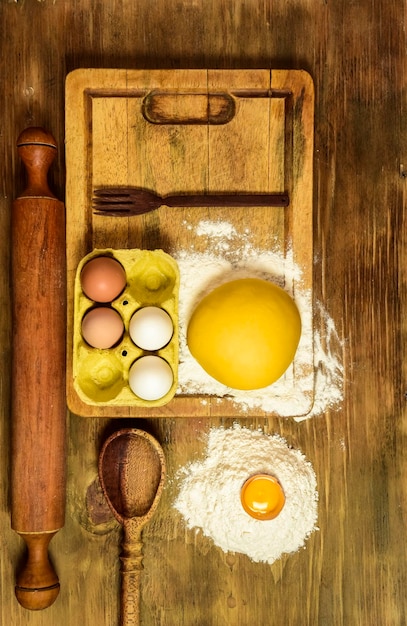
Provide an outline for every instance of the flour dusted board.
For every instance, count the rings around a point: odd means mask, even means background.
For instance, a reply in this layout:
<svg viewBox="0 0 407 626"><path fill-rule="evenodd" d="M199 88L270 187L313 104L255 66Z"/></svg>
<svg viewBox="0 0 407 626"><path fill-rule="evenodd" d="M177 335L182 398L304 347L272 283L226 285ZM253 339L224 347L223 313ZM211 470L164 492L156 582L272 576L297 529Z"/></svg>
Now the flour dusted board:
<svg viewBox="0 0 407 626"><path fill-rule="evenodd" d="M265 415L261 408L243 410L230 398L209 396L204 389L195 395L177 393L166 406L147 408L122 406L108 407L88 405L79 398L74 389L72 359L74 283L76 270L82 258L94 249L161 249L174 256L183 251L205 252L209 240L196 233L203 220L223 223L227 221L242 238L249 233L251 246L262 251L272 249L283 258L290 253L295 263L302 271L300 282L287 276L285 288L294 295L300 289L312 292L312 225L313 83L304 71L250 70L89 70L72 71L66 81L66 189L68 296L67 396L70 410L82 416L131 417L233 416L244 415ZM288 192L290 199L289 207L197 208L161 208L148 214L123 218L94 216L91 205L93 189L109 186L134 186L152 190L162 195L194 193L263 193ZM312 408L314 383L312 315L305 320L304 336L308 341L309 363L296 368L296 361L287 373L294 392L301 382L303 401L296 405L295 416L306 414ZM229 243L228 255L242 254L238 237Z"/></svg>

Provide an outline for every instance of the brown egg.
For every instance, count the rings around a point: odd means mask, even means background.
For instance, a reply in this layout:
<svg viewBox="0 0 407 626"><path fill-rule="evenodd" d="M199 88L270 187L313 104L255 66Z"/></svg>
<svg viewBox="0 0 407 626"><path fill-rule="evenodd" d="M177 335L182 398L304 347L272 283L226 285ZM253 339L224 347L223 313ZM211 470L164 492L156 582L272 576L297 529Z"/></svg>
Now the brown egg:
<svg viewBox="0 0 407 626"><path fill-rule="evenodd" d="M126 276L125 271L121 264L116 260L110 257L104 256L99 256L92 259L85 264L81 272L80 280L82 289L86 296L92 300L102 303L110 302L117 298L126 286Z"/></svg>
<svg viewBox="0 0 407 626"><path fill-rule="evenodd" d="M110 348L116 344L121 338L124 331L124 325L120 315L116 310L108 307L99 307L90 310L84 317L82 321L82 337L89 345L95 348L106 349Z"/></svg>

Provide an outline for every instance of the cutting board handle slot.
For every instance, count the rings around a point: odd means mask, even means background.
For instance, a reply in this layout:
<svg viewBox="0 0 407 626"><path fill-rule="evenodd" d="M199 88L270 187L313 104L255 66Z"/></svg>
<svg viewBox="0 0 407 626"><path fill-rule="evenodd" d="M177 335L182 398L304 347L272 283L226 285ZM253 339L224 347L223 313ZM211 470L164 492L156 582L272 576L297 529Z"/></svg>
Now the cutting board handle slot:
<svg viewBox="0 0 407 626"><path fill-rule="evenodd" d="M195 93L175 91L174 92L153 90L145 97L142 104L142 114L147 121L153 124L208 124L219 125L226 124L233 119L236 111L236 105L235 100L230 94L222 92L216 93Z"/></svg>

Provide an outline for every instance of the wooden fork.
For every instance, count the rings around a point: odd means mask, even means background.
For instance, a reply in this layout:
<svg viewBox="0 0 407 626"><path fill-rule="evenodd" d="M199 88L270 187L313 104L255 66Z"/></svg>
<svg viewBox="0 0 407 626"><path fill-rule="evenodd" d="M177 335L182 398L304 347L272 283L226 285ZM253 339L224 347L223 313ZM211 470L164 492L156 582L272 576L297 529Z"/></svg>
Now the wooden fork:
<svg viewBox="0 0 407 626"><path fill-rule="evenodd" d="M185 195L173 195L163 197L151 191L135 187L113 187L111 188L102 188L94 190L93 209L97 215L107 216L128 217L132 215L138 215L152 211L162 206L173 207L261 207L267 206L284 207L289 206L289 198L287 193L257 194L250 193Z"/></svg>

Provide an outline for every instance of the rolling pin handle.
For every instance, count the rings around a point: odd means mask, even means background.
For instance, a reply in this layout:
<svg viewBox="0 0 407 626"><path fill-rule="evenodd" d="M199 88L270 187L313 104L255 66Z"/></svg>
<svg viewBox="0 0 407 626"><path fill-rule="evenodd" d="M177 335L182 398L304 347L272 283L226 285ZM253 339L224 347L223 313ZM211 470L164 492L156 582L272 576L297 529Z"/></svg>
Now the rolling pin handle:
<svg viewBox="0 0 407 626"><path fill-rule="evenodd" d="M31 610L39 610L47 608L54 602L59 593L60 586L58 578L48 558L48 545L55 533L20 533L27 545L27 559L23 569L18 576L16 581L15 592L18 602L25 608Z"/></svg>
<svg viewBox="0 0 407 626"><path fill-rule="evenodd" d="M18 138L17 145L18 153L25 166L28 178L27 186L20 197L35 197L56 198L49 188L47 177L49 169L57 153L57 147L53 136L42 128L32 127L24 130Z"/></svg>

